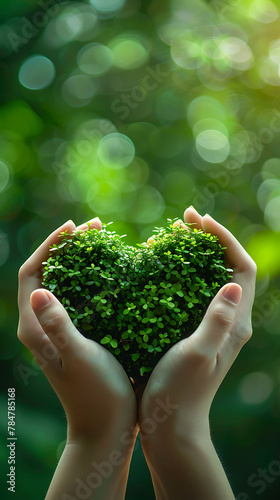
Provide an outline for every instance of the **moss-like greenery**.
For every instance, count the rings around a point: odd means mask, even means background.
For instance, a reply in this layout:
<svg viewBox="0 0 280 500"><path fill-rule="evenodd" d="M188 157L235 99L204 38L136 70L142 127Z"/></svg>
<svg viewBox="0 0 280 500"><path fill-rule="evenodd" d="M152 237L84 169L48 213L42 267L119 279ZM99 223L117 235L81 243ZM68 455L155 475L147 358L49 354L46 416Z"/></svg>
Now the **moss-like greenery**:
<svg viewBox="0 0 280 500"><path fill-rule="evenodd" d="M190 335L200 323L207 307L221 286L230 280L230 270L226 269L223 250L216 237L192 228L190 224L187 230L179 225L174 226L174 221L168 220L167 228L155 228L153 242L139 244L136 248L126 245L123 241L122 237L104 227L101 231L94 229L73 234L62 234L61 243L51 248L49 259L44 263L43 286L52 291L65 307L76 326L82 334L99 342L117 358L131 378L138 383L144 374L148 374L163 355L173 344Z"/></svg>

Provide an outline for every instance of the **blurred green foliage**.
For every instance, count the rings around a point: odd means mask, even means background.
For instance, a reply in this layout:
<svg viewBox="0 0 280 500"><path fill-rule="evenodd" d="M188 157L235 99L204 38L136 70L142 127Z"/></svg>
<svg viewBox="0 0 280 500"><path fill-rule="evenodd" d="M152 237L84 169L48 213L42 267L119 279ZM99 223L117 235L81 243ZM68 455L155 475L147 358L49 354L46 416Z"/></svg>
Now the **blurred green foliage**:
<svg viewBox="0 0 280 500"><path fill-rule="evenodd" d="M114 231L127 234L127 243L132 244L145 240L156 226L163 225L166 219L181 216L185 207L192 203L202 213L209 212L232 231L257 262L259 269L254 314L254 337L243 350L216 397L212 412L213 437L236 493L246 492L248 498L279 498L279 475L270 473L260 497L257 486L248 485L248 477L279 459L279 379L280 262L279 255L280 208L280 21L278 0L219 0L188 2L181 0L90 0L86 1L13 0L0 4L1 105L0 110L0 242L1 296L0 301L1 357L5 377L1 379L1 429L6 437L6 385L17 387L18 499L27 500L32 492L36 498L43 498L65 439L65 419L60 405L45 379L16 338L17 312L16 298L17 270L21 264L51 231L70 217L78 224L97 215L105 222L114 220ZM154 498L149 476L139 447L135 452L127 499ZM3 471L7 467L6 450L2 448L0 458Z"/></svg>

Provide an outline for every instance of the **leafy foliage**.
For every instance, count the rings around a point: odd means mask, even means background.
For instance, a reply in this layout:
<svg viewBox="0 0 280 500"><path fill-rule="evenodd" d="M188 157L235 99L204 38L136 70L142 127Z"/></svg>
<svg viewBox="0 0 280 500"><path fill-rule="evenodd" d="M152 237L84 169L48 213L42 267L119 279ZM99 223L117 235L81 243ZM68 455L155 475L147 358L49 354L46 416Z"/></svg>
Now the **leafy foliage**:
<svg viewBox="0 0 280 500"><path fill-rule="evenodd" d="M101 231L90 229L85 232L77 232L71 235L64 233L60 244L52 246L50 258L44 263L43 285L53 292L62 302L76 326L82 334L99 342L111 352L121 363L131 378L137 381L146 373L150 372L165 352L175 343L191 334L198 326L208 305L220 287L230 279L230 270L226 269L223 254L223 249L215 236L193 228L189 225L187 231L179 224L174 226L174 221L168 220L167 228L156 228L153 239L136 247L126 245L120 236L104 227Z"/></svg>

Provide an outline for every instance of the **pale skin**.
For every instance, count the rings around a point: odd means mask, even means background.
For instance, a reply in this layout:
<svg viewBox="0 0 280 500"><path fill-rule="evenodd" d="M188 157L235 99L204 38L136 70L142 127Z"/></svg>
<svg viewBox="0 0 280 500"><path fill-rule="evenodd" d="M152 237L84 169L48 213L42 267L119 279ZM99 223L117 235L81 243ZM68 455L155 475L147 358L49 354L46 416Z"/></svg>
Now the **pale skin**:
<svg viewBox="0 0 280 500"><path fill-rule="evenodd" d="M65 410L68 425L67 434L67 443L46 496L46 500L63 499L63 493L78 499L77 492L81 479L92 491L90 499L98 499L112 498L119 500L124 498L130 462L137 430L135 397L130 381L121 366L111 354L97 343L82 336L74 326L65 310L56 298L49 292L41 290L41 264L48 256L50 246L59 241L59 233L66 230L70 233L76 229L73 222L69 221L50 235L47 239L23 265L19 273L19 305L20 315L18 331L18 337L28 348L42 366L43 371L59 398ZM114 463L112 474L99 485L95 477L91 478L90 474L93 470L92 462L100 463L113 461ZM91 226L101 229L100 220L93 220ZM82 226L77 229L88 229L88 225Z"/></svg>
<svg viewBox="0 0 280 500"><path fill-rule="evenodd" d="M124 499L133 446L139 429L141 434L142 446L151 474L157 500L189 499L194 500L234 500L234 495L212 444L209 427L209 413L212 401L221 383L240 350L251 336L251 312L254 295L256 267L253 261L229 231L208 216L201 217L191 206L184 213L185 222L191 222L205 231L217 235L222 245L228 247L225 254L228 267L234 270L232 283L225 285L218 293L210 305L202 322L190 338L180 341L165 354L153 371L145 388L136 397L128 377L116 359L105 349L93 341L86 339L76 330L62 305L51 293L41 289L41 262L47 259L50 246L58 242L60 232L66 230L70 233L76 229L87 230L87 223L76 228L73 222L69 221L51 234L22 267L19 274L19 302L20 318L18 332L19 338L34 355L63 405L68 420L67 443L46 496L46 500L69 500L65 493L77 499L78 477L89 489L89 499ZM101 484L91 474L95 469L92 463L107 463L108 476L102 477ZM90 227L102 228L99 219L93 219ZM168 400L171 405L165 414L163 408ZM148 427L147 421L155 424Z"/></svg>

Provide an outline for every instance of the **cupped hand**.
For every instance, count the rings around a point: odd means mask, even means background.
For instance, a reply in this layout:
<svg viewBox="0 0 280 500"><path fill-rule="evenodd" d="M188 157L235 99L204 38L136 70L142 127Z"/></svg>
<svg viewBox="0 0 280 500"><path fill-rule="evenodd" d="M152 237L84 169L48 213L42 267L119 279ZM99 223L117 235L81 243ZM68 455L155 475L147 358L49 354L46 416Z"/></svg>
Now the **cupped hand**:
<svg viewBox="0 0 280 500"><path fill-rule="evenodd" d="M67 417L68 425L68 443L84 440L96 440L107 443L112 449L112 438L119 450L120 444L115 441L123 439L124 448L129 442L128 453L135 437L136 423L136 399L129 378L117 360L104 348L99 344L82 336L74 326L67 313L61 304L52 293L41 288L42 274L42 262L48 258L50 246L59 242L59 233L66 231L70 233L76 230L88 230L88 222L76 228L72 221L68 221L49 236L44 242L22 266L19 273L19 317L18 336L22 343L26 345L33 355L61 401ZM90 224L90 228L101 229L101 222L97 219L93 219Z"/></svg>
<svg viewBox="0 0 280 500"><path fill-rule="evenodd" d="M196 224L197 228L217 236L221 245L226 248L225 255L227 266L233 269L232 281L221 288L211 303L198 329L188 338L177 343L163 356L154 369L143 392L139 410L139 420L143 449L147 459L151 461L153 456L157 457L158 450L164 451L164 443L171 443L177 440L184 442L195 440L210 440L209 421L209 413L212 401L220 385L243 345L250 339L252 333L251 320L251 313L254 297L256 270L255 264L240 244L229 231L208 215L202 217L191 207L185 211L184 222Z"/></svg>

